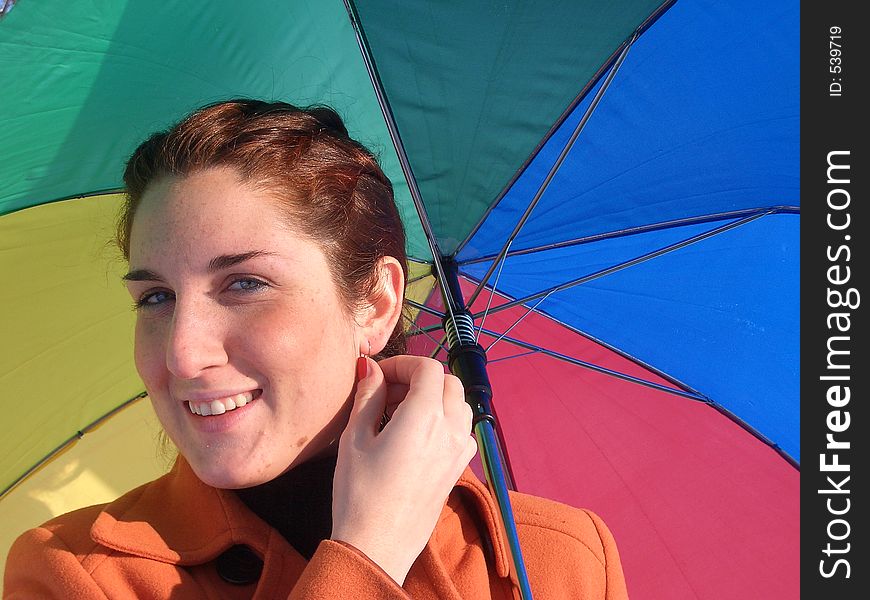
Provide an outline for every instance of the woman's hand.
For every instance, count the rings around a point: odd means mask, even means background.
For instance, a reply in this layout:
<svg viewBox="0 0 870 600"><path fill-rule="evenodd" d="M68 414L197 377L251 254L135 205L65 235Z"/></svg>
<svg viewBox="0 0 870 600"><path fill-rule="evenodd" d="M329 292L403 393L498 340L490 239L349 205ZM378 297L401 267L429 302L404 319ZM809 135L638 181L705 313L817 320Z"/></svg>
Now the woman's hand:
<svg viewBox="0 0 870 600"><path fill-rule="evenodd" d="M444 373L441 363L429 358L403 355L376 362L366 357L367 375L359 381L349 422L340 440L333 492L333 539L349 543L367 555L400 585L430 537L449 493L477 450L471 435L472 411L465 401L462 384L455 376ZM395 407L388 425L378 432L384 411Z"/></svg>

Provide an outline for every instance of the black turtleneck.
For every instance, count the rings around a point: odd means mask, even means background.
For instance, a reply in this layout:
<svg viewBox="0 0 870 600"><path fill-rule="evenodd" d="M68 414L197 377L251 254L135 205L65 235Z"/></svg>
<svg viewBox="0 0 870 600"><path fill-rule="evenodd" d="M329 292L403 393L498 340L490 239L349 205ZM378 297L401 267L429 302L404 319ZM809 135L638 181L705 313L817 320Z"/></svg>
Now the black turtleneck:
<svg viewBox="0 0 870 600"><path fill-rule="evenodd" d="M310 559L321 541L330 537L332 528L332 491L337 456L327 456L313 459L271 481L256 487L237 490L238 497L262 519L277 530L305 559Z"/></svg>

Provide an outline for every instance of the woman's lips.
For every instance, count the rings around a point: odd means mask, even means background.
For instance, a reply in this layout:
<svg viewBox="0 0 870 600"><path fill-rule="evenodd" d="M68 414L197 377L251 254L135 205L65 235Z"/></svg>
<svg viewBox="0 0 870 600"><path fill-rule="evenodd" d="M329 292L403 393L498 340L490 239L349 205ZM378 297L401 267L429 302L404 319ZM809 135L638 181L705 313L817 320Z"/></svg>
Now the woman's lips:
<svg viewBox="0 0 870 600"><path fill-rule="evenodd" d="M220 415L244 406L258 397L262 391L258 389L212 400L188 401L188 406L191 413L201 416L207 416Z"/></svg>

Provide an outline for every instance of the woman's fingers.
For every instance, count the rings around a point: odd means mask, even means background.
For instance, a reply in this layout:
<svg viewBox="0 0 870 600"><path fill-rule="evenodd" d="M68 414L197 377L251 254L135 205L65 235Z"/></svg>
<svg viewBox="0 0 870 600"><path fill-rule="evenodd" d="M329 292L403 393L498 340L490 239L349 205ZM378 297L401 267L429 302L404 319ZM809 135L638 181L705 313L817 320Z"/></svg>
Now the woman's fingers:
<svg viewBox="0 0 870 600"><path fill-rule="evenodd" d="M380 362L378 366L383 366L387 390L387 395L385 412L391 419L400 405L404 421L410 420L419 425L425 424L430 417L443 417L455 423L458 427L452 430L453 437L470 435L474 412L465 400L463 384L457 377L449 373L444 373L443 366L435 360L418 357L396 357ZM464 444L466 440L460 438L452 440L457 444ZM390 380L392 376L408 382ZM439 407L439 389L441 390Z"/></svg>
<svg viewBox="0 0 870 600"><path fill-rule="evenodd" d="M391 364L387 361L387 371L391 377L399 376L407 382L389 380L379 363L367 357L359 357L366 369L365 375L358 381L351 418L362 418L367 421L376 420L379 424L383 414L392 417L397 407L405 401L411 388L411 382L414 369L390 369ZM445 393L458 398L463 398L462 383L454 375L444 375L440 362L436 368L441 370L438 376L444 378ZM432 377L431 373L415 378L415 386L430 386L436 390L438 377ZM424 398L429 395L425 391L421 394ZM361 412L364 417L357 417Z"/></svg>
<svg viewBox="0 0 870 600"><path fill-rule="evenodd" d="M340 444L333 493L333 537L350 543L365 553L400 583L430 537L448 495L477 449L470 433L472 412L466 403L461 382L451 374L445 374L441 364L431 359L411 356L398 356L376 363L367 359L368 375L358 383L353 412ZM377 434L385 407L388 413L395 407L391 421Z"/></svg>
<svg viewBox="0 0 870 600"><path fill-rule="evenodd" d="M383 373L385 380L391 384L403 384L408 386L408 392L401 404L403 412L426 413L435 410L443 413L443 405L434 401L442 397L445 375L443 366L437 360L407 355L401 355L382 360L378 364Z"/></svg>
<svg viewBox="0 0 870 600"><path fill-rule="evenodd" d="M367 357L360 357L358 364L359 374L364 375L357 383L356 391L347 430L352 433L375 435L388 401L388 388L383 373L376 362ZM366 368L363 372L362 368L363 364Z"/></svg>
<svg viewBox="0 0 870 600"><path fill-rule="evenodd" d="M410 388L407 384L391 383L387 383L387 395L385 413L388 417L392 417L395 410L402 402L405 398Z"/></svg>

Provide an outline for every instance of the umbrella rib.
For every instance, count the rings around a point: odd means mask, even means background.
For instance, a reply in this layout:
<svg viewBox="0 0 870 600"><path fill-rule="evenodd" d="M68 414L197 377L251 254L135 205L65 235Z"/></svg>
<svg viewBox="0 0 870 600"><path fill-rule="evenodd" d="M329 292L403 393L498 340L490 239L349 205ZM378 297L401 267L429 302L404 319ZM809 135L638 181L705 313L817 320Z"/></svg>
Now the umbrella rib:
<svg viewBox="0 0 870 600"><path fill-rule="evenodd" d="M362 57L392 142L395 149L426 239L433 257L433 262L438 280L445 302L446 311L456 327L454 300L447 285L441 258L441 252L425 208L420 190L413 172L408 156L401 138L395 118L385 92L384 88L355 8L350 0L344 0L345 6L351 21Z"/></svg>
<svg viewBox="0 0 870 600"><path fill-rule="evenodd" d="M86 192L82 192L49 200L41 201L28 205L15 208L6 212L0 209L0 216L10 215L20 211L65 201L84 198L93 198L101 196L107 196L125 193L125 188L107 188L105 189Z"/></svg>
<svg viewBox="0 0 870 600"><path fill-rule="evenodd" d="M768 446L778 454L795 469L800 470L800 464L780 446L747 422L722 405L694 389L688 385L633 356L622 351L591 335L561 321L542 311L535 311L543 316L580 335L639 365L684 390L682 393L671 388L663 387L659 389L702 402L710 406ZM567 362L592 369L624 380L632 376L620 377L619 373L615 371L607 373L606 369L558 353L554 353L539 346L507 337L507 331L502 334L492 331L483 331L492 337L498 336L498 340L503 339L518 346L531 350L531 352L491 360L490 363L535 353L542 353ZM643 385L645 380L639 379L634 382ZM529 314L530 310L523 315L520 320ZM657 385L650 382L649 388ZM540 302L531 308L536 309Z"/></svg>
<svg viewBox="0 0 870 600"><path fill-rule="evenodd" d="M631 356L626 354L596 338L554 319L545 313L541 313L563 326L604 347L666 379L683 389L674 389L602 367L526 342L492 331L484 330L487 335L500 338L519 347L531 350L529 352L492 360L491 363L536 353L541 353L559 360L651 388L701 402L708 405L739 426L776 452L793 467L799 471L800 467L798 462L776 443L724 406L687 385Z"/></svg>
<svg viewBox="0 0 870 600"><path fill-rule="evenodd" d="M541 316L556 323L562 327L617 354L622 357L633 362L643 368L668 381L673 385L701 397L703 394L682 381L665 372L630 354L617 347L610 344L555 317L543 310L535 310Z"/></svg>
<svg viewBox="0 0 870 600"><path fill-rule="evenodd" d="M447 354L449 360L449 351L447 350L445 348L444 343L449 337L445 334L441 336L441 342L439 342L437 347L429 354L430 358L436 359L441 350L445 349L445 354ZM446 364L448 361L440 361Z"/></svg>
<svg viewBox="0 0 870 600"><path fill-rule="evenodd" d="M147 396L147 392L142 392L111 410L76 432L52 450L0 492L0 500L25 480L60 454L71 445L80 439L85 435L122 410L126 408L135 402Z"/></svg>
<svg viewBox="0 0 870 600"><path fill-rule="evenodd" d="M504 338L511 331L523 320L530 314L536 310L537 308L550 294L547 294L539 299L535 304L527 308L526 312L518 318L497 338L485 349L487 353L495 346L497 342Z"/></svg>
<svg viewBox="0 0 870 600"><path fill-rule="evenodd" d="M418 281L420 281L430 276L432 274L430 273L426 273L410 279L406 282L406 285L414 283Z"/></svg>
<svg viewBox="0 0 870 600"><path fill-rule="evenodd" d="M491 213L512 187L546 144L570 116L604 74L610 69L619 56L626 44L643 34L662 15L674 4L677 0L666 0L654 11L614 50L591 77L558 118L529 155L502 189L463 241L458 244L452 255L454 259L464 248L475 235Z"/></svg>
<svg viewBox="0 0 870 600"><path fill-rule="evenodd" d="M710 231L693 236L685 240L669 245L665 247L585 276L574 279L554 287L507 302L492 309L491 313L502 311L539 298L548 296L556 292L565 290L631 267L712 237L756 220L770 213L766 212L752 215L738 221L729 223Z"/></svg>
<svg viewBox="0 0 870 600"><path fill-rule="evenodd" d="M444 313L422 303L412 300L406 298L405 301L408 305L427 313L442 319L442 323L425 327L421 327L415 322L413 323L417 331L407 331L406 337L412 337L423 334L435 341L436 346L429 356L434 359L442 349L449 354L449 352L443 344L447 337L446 334L442 336L440 341L429 335L430 332L444 329L443 321ZM435 291L431 290L430 296Z"/></svg>
<svg viewBox="0 0 870 600"><path fill-rule="evenodd" d="M784 214L795 214L800 212L800 207L794 206L773 206L767 207L725 212L684 218L641 226L631 227L619 230L556 242L510 251L506 256L510 257L529 254L578 245L602 240L646 233L666 229L731 219L738 219L755 215ZM498 255L491 254L486 256L459 261L460 266L464 266L487 262L497 259Z"/></svg>
<svg viewBox="0 0 870 600"><path fill-rule="evenodd" d="M703 394L682 381L636 357L606 342L555 317L543 310L536 309L540 302L533 307L533 312L537 313L543 317L556 323L562 327L611 351L626 359L631 361L643 368L668 381L673 385L694 394L703 398ZM427 332L439 328L436 326L434 328L430 327L425 328ZM488 362L494 362L502 359L496 359Z"/></svg>
<svg viewBox="0 0 870 600"><path fill-rule="evenodd" d="M405 302L410 306L427 313L437 317L442 318L445 316L445 313L421 303L413 300L406 299Z"/></svg>
<svg viewBox="0 0 870 600"><path fill-rule="evenodd" d="M441 341L439 341L427 332L423 331L415 321L408 316L403 313L403 317L408 321L410 325L416 328L421 331L424 335L435 343L439 347L435 350L436 354L442 348L445 352L449 351L443 345ZM415 333L410 335L416 335Z"/></svg>
<svg viewBox="0 0 870 600"><path fill-rule="evenodd" d="M409 335L413 336L443 329L443 326L439 324L435 324L423 327L418 327L418 332L411 332Z"/></svg>
<svg viewBox="0 0 870 600"><path fill-rule="evenodd" d="M519 358L539 353L539 350L529 350L529 351L511 355L489 360L488 358L488 364L492 364L498 362Z"/></svg>
<svg viewBox="0 0 870 600"><path fill-rule="evenodd" d="M479 341L480 334L484 326L485 321L491 306L492 301L500 279L506 260L502 260L500 263L494 284L490 288L490 294L482 317L480 323L475 341Z"/></svg>
<svg viewBox="0 0 870 600"><path fill-rule="evenodd" d="M563 148L516 225L503 246L498 256L467 301L467 306L471 306L488 281L500 262L505 258L512 244L550 184L555 175L569 154L575 143L624 61L629 49L637 38L636 31L620 53L613 68L612 68L582 117L574 129L571 136Z"/></svg>
<svg viewBox="0 0 870 600"><path fill-rule="evenodd" d="M710 400L709 405L741 427L774 450L793 467L799 471L801 465L781 447L754 427L719 403Z"/></svg>
<svg viewBox="0 0 870 600"><path fill-rule="evenodd" d="M668 393L709 404L713 404L711 400L705 396L679 389L672 388L604 367L585 361L530 343L485 329L484 333L493 337L499 337L516 346L546 355L556 359L626 381Z"/></svg>

